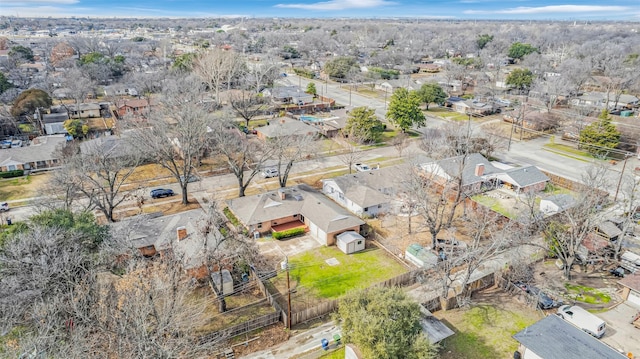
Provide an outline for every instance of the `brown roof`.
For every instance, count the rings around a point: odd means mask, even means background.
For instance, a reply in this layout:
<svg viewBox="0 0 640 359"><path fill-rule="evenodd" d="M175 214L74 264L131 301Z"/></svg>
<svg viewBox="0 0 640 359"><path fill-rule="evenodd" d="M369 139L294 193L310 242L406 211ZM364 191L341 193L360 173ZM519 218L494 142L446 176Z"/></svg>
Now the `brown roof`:
<svg viewBox="0 0 640 359"><path fill-rule="evenodd" d="M618 283L635 291L640 291L640 274L636 273L637 274L628 275L626 276L622 279L618 281Z"/></svg>

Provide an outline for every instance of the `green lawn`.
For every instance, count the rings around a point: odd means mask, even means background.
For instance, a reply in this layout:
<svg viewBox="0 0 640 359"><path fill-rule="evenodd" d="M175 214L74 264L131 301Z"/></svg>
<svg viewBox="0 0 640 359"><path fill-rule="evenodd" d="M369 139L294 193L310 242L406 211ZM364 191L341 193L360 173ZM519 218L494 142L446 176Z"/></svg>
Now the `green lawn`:
<svg viewBox="0 0 640 359"><path fill-rule="evenodd" d="M347 255L334 246L329 247L321 247L289 258L290 269L290 275L292 282L292 286L305 290L316 297L333 299L341 296L349 290L357 288L365 288L404 273L408 270L392 258L382 250L375 248L352 254ZM286 283L286 274L282 271L275 280L276 286L281 287ZM324 261L334 257L340 264L333 266L329 265Z"/></svg>
<svg viewBox="0 0 640 359"><path fill-rule="evenodd" d="M574 300L590 304L605 304L610 302L611 298L609 295L594 288L589 287L580 285L574 285L569 283L565 283L565 287L567 291L570 298Z"/></svg>
<svg viewBox="0 0 640 359"><path fill-rule="evenodd" d="M586 151L581 150L574 147L562 144L553 143L549 143L542 146L547 150L567 157L582 161L587 161L594 158L591 154Z"/></svg>
<svg viewBox="0 0 640 359"><path fill-rule="evenodd" d="M456 334L442 342L441 358L445 359L454 358L479 359L510 358L519 345L511 336L540 319L534 315L521 311L503 309L493 305L482 304L475 306L468 310L459 309L453 312L443 314L446 322L455 329Z"/></svg>

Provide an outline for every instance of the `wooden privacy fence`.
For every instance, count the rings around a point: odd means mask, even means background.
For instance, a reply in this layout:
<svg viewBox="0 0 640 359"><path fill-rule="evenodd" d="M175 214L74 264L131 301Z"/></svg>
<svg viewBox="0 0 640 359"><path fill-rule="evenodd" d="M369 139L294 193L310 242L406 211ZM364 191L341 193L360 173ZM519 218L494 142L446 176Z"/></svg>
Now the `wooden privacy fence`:
<svg viewBox="0 0 640 359"><path fill-rule="evenodd" d="M306 309L291 313L291 325L293 326L297 324L305 322L322 316L332 312L336 310L338 306L338 299L323 302L315 306Z"/></svg>
<svg viewBox="0 0 640 359"><path fill-rule="evenodd" d="M200 342L217 342L232 338L276 323L280 322L280 312L276 312L264 315L263 315L244 322L234 326L205 335L200 338Z"/></svg>

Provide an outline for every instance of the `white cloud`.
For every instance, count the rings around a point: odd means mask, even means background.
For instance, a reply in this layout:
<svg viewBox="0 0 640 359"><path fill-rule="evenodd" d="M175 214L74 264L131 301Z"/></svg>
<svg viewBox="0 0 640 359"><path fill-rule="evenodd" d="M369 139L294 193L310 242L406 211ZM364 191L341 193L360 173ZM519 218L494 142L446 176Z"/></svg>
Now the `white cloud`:
<svg viewBox="0 0 640 359"><path fill-rule="evenodd" d="M330 1L319 2L308 4L278 4L274 7L283 8L289 8L311 10L335 10L356 9L380 7L381 6L395 5L396 2L384 0L328 0Z"/></svg>
<svg viewBox="0 0 640 359"><path fill-rule="evenodd" d="M550 5L552 6L532 7L520 7L498 10L467 10L463 12L466 14L536 14L559 13L574 13L597 12L619 12L628 11L629 7L617 6L606 6L584 5Z"/></svg>

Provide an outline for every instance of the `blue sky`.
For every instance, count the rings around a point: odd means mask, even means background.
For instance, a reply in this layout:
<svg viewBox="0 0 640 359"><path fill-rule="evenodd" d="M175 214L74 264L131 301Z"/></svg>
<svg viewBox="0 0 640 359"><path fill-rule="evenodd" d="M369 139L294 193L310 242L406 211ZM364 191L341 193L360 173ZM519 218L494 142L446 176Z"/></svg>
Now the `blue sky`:
<svg viewBox="0 0 640 359"><path fill-rule="evenodd" d="M550 19L573 20L611 20L640 21L640 0L614 0L610 1L588 0L577 1L563 0L514 0L510 1L472 0L445 1L439 0L243 0L65 0L0 0L0 14L24 17L67 17L71 16L112 17L219 17L229 16L258 17L359 17L363 18L384 17L399 17L449 19L508 19L545 20Z"/></svg>

